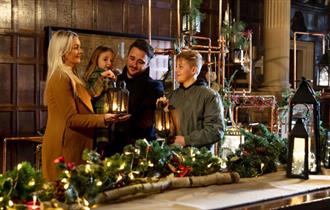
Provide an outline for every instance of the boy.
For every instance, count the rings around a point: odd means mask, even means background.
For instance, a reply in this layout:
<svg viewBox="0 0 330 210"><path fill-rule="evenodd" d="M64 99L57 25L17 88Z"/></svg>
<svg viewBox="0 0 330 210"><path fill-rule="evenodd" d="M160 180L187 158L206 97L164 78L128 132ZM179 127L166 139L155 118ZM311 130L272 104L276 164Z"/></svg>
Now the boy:
<svg viewBox="0 0 330 210"><path fill-rule="evenodd" d="M180 83L180 87L175 90L169 97L169 109L171 110L175 126L176 134L174 138L174 143L184 146L189 146L200 147L205 146L209 147L214 143L220 140L224 133L223 105L219 94L209 88L205 82L197 79L197 77L201 69L202 63L202 56L196 51L188 50L190 51L184 51L177 55L176 62L176 68L175 72L176 76L176 80ZM160 101L165 100L162 97Z"/></svg>

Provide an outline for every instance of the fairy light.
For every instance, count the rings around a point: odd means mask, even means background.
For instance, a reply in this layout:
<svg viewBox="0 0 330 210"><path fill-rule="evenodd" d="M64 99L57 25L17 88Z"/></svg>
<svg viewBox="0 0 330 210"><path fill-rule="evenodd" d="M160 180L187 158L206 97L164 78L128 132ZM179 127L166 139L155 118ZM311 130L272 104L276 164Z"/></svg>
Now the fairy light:
<svg viewBox="0 0 330 210"><path fill-rule="evenodd" d="M33 178L28 182L28 186L32 187L33 186L35 185L35 180Z"/></svg>
<svg viewBox="0 0 330 210"><path fill-rule="evenodd" d="M64 172L67 177L70 177L70 172L67 170L64 171Z"/></svg>
<svg viewBox="0 0 330 210"><path fill-rule="evenodd" d="M155 166L154 165L149 159L148 164L148 166L151 167Z"/></svg>
<svg viewBox="0 0 330 210"><path fill-rule="evenodd" d="M124 162L120 165L119 170L123 170L125 168L126 164L125 162Z"/></svg>
<svg viewBox="0 0 330 210"><path fill-rule="evenodd" d="M2 202L4 198L2 197L0 197L0 202Z"/></svg>
<svg viewBox="0 0 330 210"><path fill-rule="evenodd" d="M86 164L85 167L85 171L86 173L90 173L92 170L91 169L91 165L90 164Z"/></svg>
<svg viewBox="0 0 330 210"><path fill-rule="evenodd" d="M113 164L112 163L111 161L107 161L106 164L107 167L109 167Z"/></svg>
<svg viewBox="0 0 330 210"><path fill-rule="evenodd" d="M86 205L88 208L89 204L89 203L85 198L81 199L83 200L83 204L86 208Z"/></svg>
<svg viewBox="0 0 330 210"><path fill-rule="evenodd" d="M118 175L116 182L118 182L122 180L123 178L119 173L119 177Z"/></svg>
<svg viewBox="0 0 330 210"><path fill-rule="evenodd" d="M63 183L68 183L68 179L66 178L64 178L60 181Z"/></svg>
<svg viewBox="0 0 330 210"><path fill-rule="evenodd" d="M17 166L17 170L20 170L22 168L22 164L20 162Z"/></svg>
<svg viewBox="0 0 330 210"><path fill-rule="evenodd" d="M140 149L135 148L137 149L134 150L137 155L140 155Z"/></svg>
<svg viewBox="0 0 330 210"><path fill-rule="evenodd" d="M66 191L69 187L69 183L67 183L63 186Z"/></svg>
<svg viewBox="0 0 330 210"><path fill-rule="evenodd" d="M134 180L135 176L134 178L133 172L130 172L128 175L128 177L132 180Z"/></svg>
<svg viewBox="0 0 330 210"><path fill-rule="evenodd" d="M209 168L214 164L212 163L211 163L206 166Z"/></svg>
<svg viewBox="0 0 330 210"><path fill-rule="evenodd" d="M101 187L103 183L102 182L102 181L98 180L96 183L96 186L100 187L100 185Z"/></svg>
<svg viewBox="0 0 330 210"><path fill-rule="evenodd" d="M9 200L8 203L9 206L12 207L14 206L14 202L11 200Z"/></svg>
<svg viewBox="0 0 330 210"><path fill-rule="evenodd" d="M127 151L123 153L126 155L129 155L133 153Z"/></svg>

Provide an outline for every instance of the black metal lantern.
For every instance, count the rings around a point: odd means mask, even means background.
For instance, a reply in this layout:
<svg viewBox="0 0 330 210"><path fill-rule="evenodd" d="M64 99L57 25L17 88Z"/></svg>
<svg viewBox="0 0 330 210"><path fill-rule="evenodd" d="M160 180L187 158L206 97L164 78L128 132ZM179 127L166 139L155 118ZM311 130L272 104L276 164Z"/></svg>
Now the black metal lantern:
<svg viewBox="0 0 330 210"><path fill-rule="evenodd" d="M124 115L128 114L128 113L129 91L126 89L126 85L125 82L121 81L123 82L114 82L114 87L109 89L108 96L108 102L109 112L115 114Z"/></svg>
<svg viewBox="0 0 330 210"><path fill-rule="evenodd" d="M321 86L326 87L330 86L330 76L329 72L330 68L329 53L326 51L322 56L319 63L317 65L317 86Z"/></svg>
<svg viewBox="0 0 330 210"><path fill-rule="evenodd" d="M287 173L287 177L298 178L308 179L309 173L309 137L306 129L304 124L303 123L301 118L298 118L294 127L290 132L289 135L288 148L288 152Z"/></svg>
<svg viewBox="0 0 330 210"><path fill-rule="evenodd" d="M156 132L159 138L159 140L163 140L168 141L170 140L168 139L170 135L173 130L173 123L170 111L165 108L165 109L161 106L155 110L155 126ZM170 143L169 141L168 143Z"/></svg>
<svg viewBox="0 0 330 210"><path fill-rule="evenodd" d="M308 83L305 78L302 78L302 81L299 86L296 92L293 96L290 102L289 123L289 132L290 132L295 121L297 122L298 118L304 118L307 131L309 135L308 141L310 142L308 147L309 151L309 173L316 174L320 172L320 161L321 157L320 148L320 134L319 130L320 112L320 106L318 102L315 97L315 93L311 86Z"/></svg>

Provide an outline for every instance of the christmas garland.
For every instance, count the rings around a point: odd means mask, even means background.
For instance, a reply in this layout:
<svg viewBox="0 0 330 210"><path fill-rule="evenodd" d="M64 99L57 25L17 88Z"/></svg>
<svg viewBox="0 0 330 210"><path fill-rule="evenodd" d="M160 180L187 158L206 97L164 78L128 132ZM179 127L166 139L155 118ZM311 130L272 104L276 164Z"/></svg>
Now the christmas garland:
<svg viewBox="0 0 330 210"><path fill-rule="evenodd" d="M277 171L277 166L281 163L286 163L287 157L287 144L286 139L282 139L277 135L270 132L265 125L259 123L258 128L258 134L253 134L242 129L241 128L241 132L245 138L245 142L241 144L238 150L231 154L227 155L227 166L229 170L238 172L240 175L240 177L253 177L268 173Z"/></svg>
<svg viewBox="0 0 330 210"><path fill-rule="evenodd" d="M83 158L86 162L86 164L75 166L75 164L70 162L66 163L63 157L59 157L54 161L62 171L56 184L47 183L42 178L40 171L35 171L29 163L24 163L20 164L12 171L8 172L0 177L0 206L13 207L17 208L31 204L35 205L41 202L50 206L55 207L62 203L70 205L76 205L81 207L92 206L97 203L110 200L117 199L119 195L128 195L140 192L148 193L156 191L162 191L166 189L181 187L190 187L203 186L211 184L233 183L238 182L240 176L236 173L218 173L221 168L222 162L220 158L212 155L207 148L198 149L191 147L181 148L177 146L171 146L160 144L156 141L149 143L145 140L138 140L135 145L129 145L125 147L123 154L116 154L101 161L99 154L93 151L84 151ZM38 202L32 199L38 197ZM44 201L53 201L48 203Z"/></svg>

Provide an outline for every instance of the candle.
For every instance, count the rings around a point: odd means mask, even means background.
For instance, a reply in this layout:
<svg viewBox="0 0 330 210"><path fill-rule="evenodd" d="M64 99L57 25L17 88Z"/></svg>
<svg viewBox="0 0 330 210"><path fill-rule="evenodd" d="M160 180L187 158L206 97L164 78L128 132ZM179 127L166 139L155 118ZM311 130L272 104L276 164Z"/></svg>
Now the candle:
<svg viewBox="0 0 330 210"><path fill-rule="evenodd" d="M28 210L40 210L40 206L38 205L37 204L37 196L35 195L33 195L33 199L32 202L28 202L27 207Z"/></svg>
<svg viewBox="0 0 330 210"><path fill-rule="evenodd" d="M303 138L294 138L293 158L292 168L293 174L300 174L303 172L304 168L305 150L305 139Z"/></svg>

